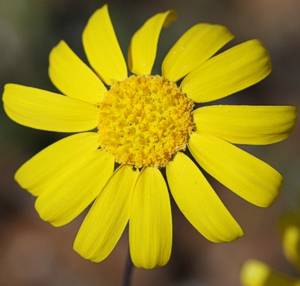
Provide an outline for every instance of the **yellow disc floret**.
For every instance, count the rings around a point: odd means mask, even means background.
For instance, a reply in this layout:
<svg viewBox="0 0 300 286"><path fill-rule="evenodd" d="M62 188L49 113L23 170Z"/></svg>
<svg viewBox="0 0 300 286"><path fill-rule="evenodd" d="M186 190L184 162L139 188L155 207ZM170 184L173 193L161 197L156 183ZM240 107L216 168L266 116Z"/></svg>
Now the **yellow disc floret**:
<svg viewBox="0 0 300 286"><path fill-rule="evenodd" d="M99 132L101 148L113 154L117 162L121 164L128 164L133 165L138 168L149 166L164 167L177 151L185 149L189 136L193 128L193 122L191 112L193 108L193 103L181 90L175 83L159 76L131 76L125 80L114 83L111 88L105 95L103 100L100 104Z"/></svg>

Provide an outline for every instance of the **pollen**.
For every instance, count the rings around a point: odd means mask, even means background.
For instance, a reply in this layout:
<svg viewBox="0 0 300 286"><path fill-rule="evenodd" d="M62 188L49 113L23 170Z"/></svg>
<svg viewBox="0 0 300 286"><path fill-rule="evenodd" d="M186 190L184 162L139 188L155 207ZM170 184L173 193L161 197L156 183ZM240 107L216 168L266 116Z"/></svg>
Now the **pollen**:
<svg viewBox="0 0 300 286"><path fill-rule="evenodd" d="M101 148L109 152L115 156L115 160L121 164L128 164L140 168L148 166L163 167L170 161L176 152L185 149L189 137L194 127L192 116L193 103L182 91L176 84L160 76L135 76L133 75L122 81L114 83L110 89L105 95L99 107L100 112L98 130Z"/></svg>

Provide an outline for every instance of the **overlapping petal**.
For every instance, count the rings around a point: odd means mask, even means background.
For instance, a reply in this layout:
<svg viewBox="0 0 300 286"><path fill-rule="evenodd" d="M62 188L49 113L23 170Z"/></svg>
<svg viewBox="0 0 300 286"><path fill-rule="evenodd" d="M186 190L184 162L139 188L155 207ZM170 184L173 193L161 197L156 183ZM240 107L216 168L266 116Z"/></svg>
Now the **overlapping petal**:
<svg viewBox="0 0 300 286"><path fill-rule="evenodd" d="M213 136L208 135L193 133L190 138L188 146L193 156L202 167L225 186L244 199L253 204L262 207L266 207L270 205L277 196L282 182L282 176L274 169L264 162L235 146L227 142Z"/></svg>
<svg viewBox="0 0 300 286"><path fill-rule="evenodd" d="M130 219L129 231L130 249L131 257L134 264L138 267L149 269L159 266L165 265L168 261L171 253L172 243L172 223L170 201L166 184L162 175L157 168L149 167L142 172L137 181L135 188Z"/></svg>
<svg viewBox="0 0 300 286"><path fill-rule="evenodd" d="M167 165L166 170L167 177L170 189L176 203L181 211L190 222L204 237L213 242L226 242L231 241L243 235L243 231L235 220L228 211L196 165L185 155L179 152L171 162Z"/></svg>
<svg viewBox="0 0 300 286"><path fill-rule="evenodd" d="M230 49L212 58L201 65L187 76L182 82L181 86L184 92L192 99L196 102L207 102L223 98L257 83L266 77L271 71L271 62L267 51L258 40L249 40Z"/></svg>
<svg viewBox="0 0 300 286"><path fill-rule="evenodd" d="M116 81L124 80L127 76L127 66L116 36L110 17L107 4L96 11L90 18L83 32L83 45L90 64L103 80L109 85Z"/></svg>
<svg viewBox="0 0 300 286"><path fill-rule="evenodd" d="M22 165L17 171L15 175L16 180L23 188L28 190L34 195L40 195L43 190L43 185L46 185L54 179L61 175L63 170L70 168L74 165L76 165L78 160L85 156L89 156L89 154L97 150L99 143L98 134L93 132L83 133L70 136L60 140L49 146L38 153L33 157Z"/></svg>
<svg viewBox="0 0 300 286"><path fill-rule="evenodd" d="M92 70L76 55L64 41L61 41L57 46L52 49L49 58L49 76L55 86L63 93L68 96L94 104L98 104L101 100L106 90L105 86Z"/></svg>
<svg viewBox="0 0 300 286"><path fill-rule="evenodd" d="M40 192L42 194L36 199L35 207L41 218L55 226L61 226L67 224L80 214L99 194L113 173L114 165L114 157L110 154L104 151L96 150L87 154L81 154L69 167L62 166L59 174L51 179L47 184L43 184L42 188Z"/></svg>
<svg viewBox="0 0 300 286"><path fill-rule="evenodd" d="M287 138L295 123L296 119L296 108L292 106L250 106L242 105L238 106L232 105L217 105L198 108L193 113L194 122L196 123L197 132L202 133L210 134L233 143L242 144L256 144L261 145L270 144L281 141Z"/></svg>
<svg viewBox="0 0 300 286"><path fill-rule="evenodd" d="M39 89L15 84L7 84L5 87L3 96L4 108L8 116L13 120L22 125L42 130L64 132L77 132L90 130L96 127L98 123L98 109L96 106L65 96Z"/></svg>
<svg viewBox="0 0 300 286"><path fill-rule="evenodd" d="M163 62L162 67L162 72L163 76L172 81L177 81L192 71L208 59L233 38L233 36L229 30L224 26L205 23L202 23L195 25L185 32L174 45L168 53Z"/></svg>
<svg viewBox="0 0 300 286"><path fill-rule="evenodd" d="M75 251L85 258L95 262L99 262L105 259L112 251L122 234L129 219L130 213L130 208L132 196L132 192L138 176L138 171L133 170L131 166L124 166L117 170L94 203L82 224L74 242L74 247Z"/></svg>
<svg viewBox="0 0 300 286"><path fill-rule="evenodd" d="M163 13L159 13L153 16L144 23L144 24L133 36L130 43L128 59L129 65L130 70L135 74L142 75L150 75L153 67L156 55L158 42L160 33L163 27L165 27L173 21L176 17L175 12L173 11L168 11Z"/></svg>

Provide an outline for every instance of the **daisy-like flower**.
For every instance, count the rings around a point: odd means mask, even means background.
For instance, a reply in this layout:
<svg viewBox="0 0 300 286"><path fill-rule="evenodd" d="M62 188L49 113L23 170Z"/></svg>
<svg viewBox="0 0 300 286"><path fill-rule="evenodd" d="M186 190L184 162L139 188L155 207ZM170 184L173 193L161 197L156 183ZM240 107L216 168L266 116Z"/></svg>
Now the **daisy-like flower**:
<svg viewBox="0 0 300 286"><path fill-rule="evenodd" d="M241 270L241 281L243 286L300 286L300 276L296 278L284 273L277 271L273 269L267 264L261 261L257 260L248 260L243 266ZM281 218L280 223L280 227L281 237L284 255L291 264L294 265L298 272L300 271L300 211L298 210L286 214Z"/></svg>
<svg viewBox="0 0 300 286"><path fill-rule="evenodd" d="M132 37L128 55L130 76L105 4L91 16L84 30L82 38L85 52L92 69L79 59L65 42L60 42L50 53L49 75L54 84L64 95L15 84L6 84L3 98L5 111L10 118L23 125L38 129L59 132L80 132L59 141L37 154L17 171L15 178L20 185L37 197L35 206L41 218L55 226L61 226L70 222L94 201L78 232L73 247L84 258L97 262L102 261L110 254L129 221L129 241L132 261L137 267L151 268L166 264L170 257L172 241L172 223L169 192L161 170L165 168L170 191L177 205L187 219L204 237L213 242L229 242L243 235L242 229L223 204L197 166L184 152L187 147L202 168L235 193L252 204L266 208L277 195L282 181L281 175L267 164L231 144L271 144L285 139L292 128L295 120L295 108L290 106L236 106L220 105L204 106L194 110L194 103L204 103L223 98L259 82L271 72L271 65L267 51L258 40L249 40L215 56L213 55L234 37L224 26L203 23L195 25L182 35L167 54L162 65L162 75L151 75L161 30L176 18L173 11L159 13L148 19ZM114 171L115 162L119 167Z"/></svg>

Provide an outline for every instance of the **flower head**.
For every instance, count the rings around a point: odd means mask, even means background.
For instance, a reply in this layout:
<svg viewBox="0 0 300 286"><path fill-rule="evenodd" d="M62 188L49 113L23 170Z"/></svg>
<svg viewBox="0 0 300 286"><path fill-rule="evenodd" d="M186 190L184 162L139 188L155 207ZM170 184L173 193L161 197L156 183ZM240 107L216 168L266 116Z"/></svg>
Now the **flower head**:
<svg viewBox="0 0 300 286"><path fill-rule="evenodd" d="M295 108L290 106L244 106L212 105L194 109L194 103L204 103L223 98L257 83L270 73L271 65L267 51L258 40L251 40L214 55L234 37L224 26L203 23L195 25L182 35L167 54L162 64L162 75L151 75L161 30L176 19L173 11L155 14L133 35L128 54L130 75L110 19L107 4L91 16L83 32L83 44L91 69L62 41L50 53L49 74L52 82L65 95L13 84L6 84L3 98L5 111L10 118L23 125L38 129L60 132L83 132L60 140L37 154L17 171L15 178L20 185L37 197L35 206L41 218L56 226L66 225L94 202L81 226L74 243L74 249L85 258L98 262L106 258L115 246L128 223L131 258L136 266L148 268L166 264L171 253L172 237L172 225L170 201L167 185L161 173L161 168L166 168L166 175L171 194L183 214L200 233L212 242L228 242L243 235L242 229L223 204L197 166L184 152L187 147L200 166L224 185L249 202L262 207L268 206L277 195L282 181L281 175L267 164L231 144L269 144L281 141L287 137L295 122ZM114 172L115 162L118 166Z"/></svg>
<svg viewBox="0 0 300 286"><path fill-rule="evenodd" d="M136 76L134 75L120 82L116 82L106 94L99 107L100 118L99 119L98 131L100 139L100 145L102 149L113 154L117 163L122 164L128 164L140 168L152 166L157 167L165 167L167 164L178 151L185 149L190 135L194 127L192 114L193 106L193 101L188 98L175 83L159 76Z"/></svg>

